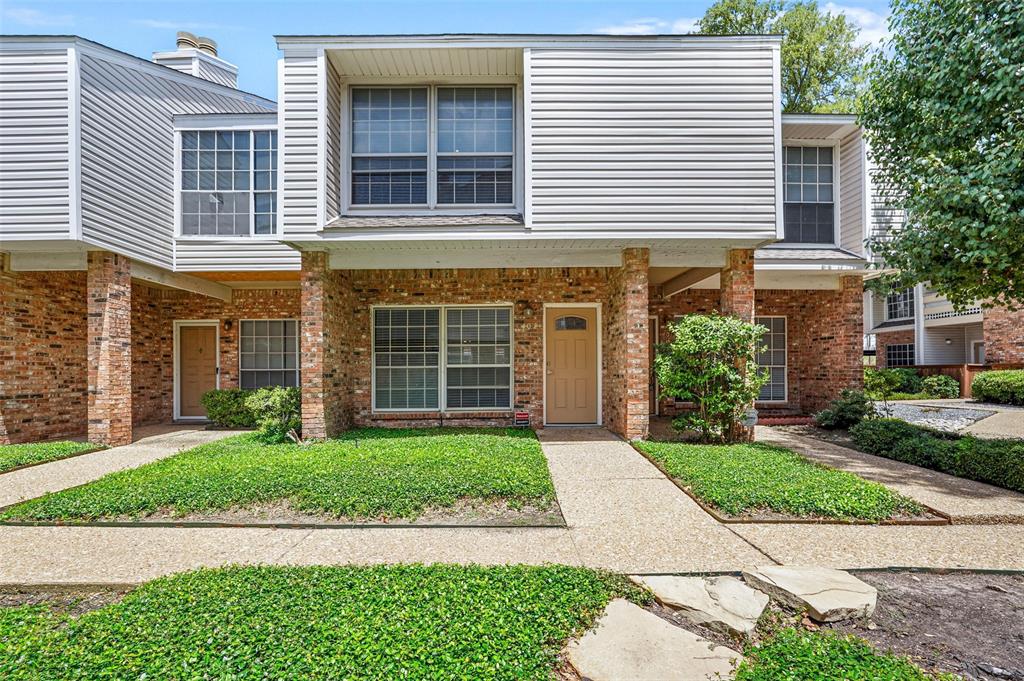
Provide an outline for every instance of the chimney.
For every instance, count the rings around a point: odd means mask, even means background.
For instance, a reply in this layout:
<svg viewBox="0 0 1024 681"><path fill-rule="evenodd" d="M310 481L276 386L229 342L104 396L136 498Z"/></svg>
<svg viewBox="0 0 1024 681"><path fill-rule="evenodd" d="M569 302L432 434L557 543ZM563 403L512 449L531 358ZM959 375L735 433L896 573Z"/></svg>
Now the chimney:
<svg viewBox="0 0 1024 681"><path fill-rule="evenodd" d="M237 88L237 67L217 56L217 42L210 38L196 35L186 31L178 31L175 51L154 52L152 58L154 62L173 69L226 86Z"/></svg>

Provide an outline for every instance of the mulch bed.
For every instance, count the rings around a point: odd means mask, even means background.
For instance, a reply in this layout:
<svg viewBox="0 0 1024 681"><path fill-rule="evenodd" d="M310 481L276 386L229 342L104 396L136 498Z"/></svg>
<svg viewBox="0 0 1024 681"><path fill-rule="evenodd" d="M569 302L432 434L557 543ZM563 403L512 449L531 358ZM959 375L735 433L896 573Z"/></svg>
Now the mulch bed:
<svg viewBox="0 0 1024 681"><path fill-rule="evenodd" d="M132 589L128 587L120 588L96 586L53 585L55 586L0 586L0 608L34 605L46 605L57 612L77 616L119 601Z"/></svg>

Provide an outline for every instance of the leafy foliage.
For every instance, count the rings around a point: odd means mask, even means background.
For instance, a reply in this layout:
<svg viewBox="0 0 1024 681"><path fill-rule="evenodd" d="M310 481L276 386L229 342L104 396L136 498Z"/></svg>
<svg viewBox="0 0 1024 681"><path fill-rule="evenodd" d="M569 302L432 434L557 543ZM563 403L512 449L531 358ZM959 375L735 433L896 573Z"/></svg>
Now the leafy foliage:
<svg viewBox="0 0 1024 681"><path fill-rule="evenodd" d="M31 443L8 445L0 445L0 473L22 466L56 460L76 454L100 448L100 446L88 442L57 441L55 442Z"/></svg>
<svg viewBox="0 0 1024 681"><path fill-rule="evenodd" d="M874 419L864 421L850 429L855 445L865 452L969 479L992 484L1009 489L1024 492L1024 441L1012 439L981 439L970 436L960 436L914 425L897 419Z"/></svg>
<svg viewBox="0 0 1024 681"><path fill-rule="evenodd" d="M758 370L755 364L756 351L761 338L767 329L731 316L690 314L668 325L673 341L658 347L655 359L655 367L662 395L693 401L695 408L676 417L672 424L679 430L697 430L704 441L725 440L744 412L754 401L768 377L768 372Z"/></svg>
<svg viewBox="0 0 1024 681"><path fill-rule="evenodd" d="M940 374L925 377L922 382L923 386L923 390L928 397L939 399L951 399L960 397L960 384L956 379L950 376Z"/></svg>
<svg viewBox="0 0 1024 681"><path fill-rule="evenodd" d="M591 626L610 599L624 596L643 603L649 596L620 576L577 567L404 565L368 567L235 567L185 573L155 580L128 594L121 602L75 617L51 614L43 607L0 608L0 676L8 681L117 678L134 679L509 679L546 680L552 677L563 643Z"/></svg>
<svg viewBox="0 0 1024 681"><path fill-rule="evenodd" d="M875 414L875 409L873 403L863 392L858 390L844 389L839 398L833 401L829 407L815 415L815 419L818 425L827 429L846 429Z"/></svg>
<svg viewBox="0 0 1024 681"><path fill-rule="evenodd" d="M936 677L927 674L906 658L879 652L861 638L828 630L812 631L789 627L782 628L771 637L758 645L749 644L745 651L746 659L739 665L734 681L832 681L836 679L847 681L933 681ZM953 681L956 677L945 675L938 677L944 681Z"/></svg>
<svg viewBox="0 0 1024 681"><path fill-rule="evenodd" d="M783 107L785 112L851 112L853 108L868 48L855 44L859 29L843 15L820 11L817 2L781 2L777 0L719 0L708 9L699 23L700 33L725 35L742 34L782 34L781 52Z"/></svg>
<svg viewBox="0 0 1024 681"><path fill-rule="evenodd" d="M279 443L287 441L290 432L301 430L301 388L265 387L254 391L245 398L245 406L253 415L259 428L260 439L268 443Z"/></svg>
<svg viewBox="0 0 1024 681"><path fill-rule="evenodd" d="M880 521L898 514L918 514L921 509L917 504L877 483L868 481L852 474L818 465L789 450L762 444L700 445L646 441L636 443L637 447L661 464L668 473L690 489L693 494L730 515L739 516L768 511L801 517L820 517Z"/></svg>
<svg viewBox="0 0 1024 681"><path fill-rule="evenodd" d="M979 373L972 381L972 395L976 400L1003 404L1024 405L1024 370L997 370Z"/></svg>
<svg viewBox="0 0 1024 681"><path fill-rule="evenodd" d="M1024 15L1018 0L893 0L889 49L874 56L870 66L870 84L861 102L859 119L866 131L881 186L892 188L892 204L906 211L907 227L894 234L873 239L872 249L892 271L877 281L879 290L896 290L925 281L959 308L981 304L1011 307L1024 301L1024 129Z"/></svg>
<svg viewBox="0 0 1024 681"><path fill-rule="evenodd" d="M367 429L350 431L340 438L306 446L292 444L262 445L257 434L246 434L213 442L137 468L113 473L84 486L64 490L9 508L0 518L40 520L141 517L165 508L182 515L195 511L219 510L286 499L299 511L357 518L415 517L428 507L449 507L461 498L498 499L547 507L554 498L554 489L541 448L532 432L518 429L444 429L413 430Z"/></svg>
<svg viewBox="0 0 1024 681"><path fill-rule="evenodd" d="M914 369L900 368L888 368L878 369L867 366L864 370L864 379L865 391L868 397L882 402L882 414L890 415L889 401L897 399L911 399L916 397L922 386L921 380Z"/></svg>
<svg viewBox="0 0 1024 681"><path fill-rule="evenodd" d="M203 394L201 400L206 411L208 419L216 425L227 428L251 428L257 426L256 417L246 405L247 398L251 395L251 391L237 388L221 389L209 391Z"/></svg>

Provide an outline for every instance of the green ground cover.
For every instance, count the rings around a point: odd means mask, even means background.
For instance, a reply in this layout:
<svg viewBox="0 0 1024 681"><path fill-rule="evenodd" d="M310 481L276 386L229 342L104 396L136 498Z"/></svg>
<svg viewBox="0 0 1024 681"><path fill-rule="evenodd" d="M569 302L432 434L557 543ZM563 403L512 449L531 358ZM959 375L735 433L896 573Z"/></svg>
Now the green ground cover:
<svg viewBox="0 0 1024 681"><path fill-rule="evenodd" d="M879 521L900 515L916 515L923 511L919 505L879 484L847 472L824 467L787 449L761 444L702 445L668 442L636 442L638 448L660 464L671 476L690 489L695 496L730 516L756 515L765 511L801 517L821 517L834 519Z"/></svg>
<svg viewBox="0 0 1024 681"><path fill-rule="evenodd" d="M21 466L46 462L66 457L83 452L98 449L97 445L85 442L61 441L52 442L0 445L0 474Z"/></svg>
<svg viewBox="0 0 1024 681"><path fill-rule="evenodd" d="M407 565L368 567L239 567L191 572L155 580L128 594L122 601L76 617L51 611L47 606L0 607L0 678L15 681L26 679L280 679L315 678L362 679L551 679L563 643L590 627L611 598L623 596L642 601L650 597L620 576L573 567Z"/></svg>
<svg viewBox="0 0 1024 681"><path fill-rule="evenodd" d="M140 518L161 510L178 515L251 506L285 500L298 512L353 518L414 518L428 508L449 507L461 499L503 501L512 506L527 504L541 509L551 506L555 491L537 437L527 429L465 429L439 428L415 430L367 429L349 431L340 438L305 446L293 444L265 445L251 433L209 443L139 468L113 473L84 486L53 493L12 507L0 516L4 520L85 520L120 517Z"/></svg>

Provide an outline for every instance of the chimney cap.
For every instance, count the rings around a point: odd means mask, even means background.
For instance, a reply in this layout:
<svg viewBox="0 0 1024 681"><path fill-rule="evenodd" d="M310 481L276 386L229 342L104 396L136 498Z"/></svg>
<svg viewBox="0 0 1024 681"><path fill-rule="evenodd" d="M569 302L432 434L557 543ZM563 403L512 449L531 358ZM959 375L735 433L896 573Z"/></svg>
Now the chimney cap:
<svg viewBox="0 0 1024 681"><path fill-rule="evenodd" d="M209 37L201 36L196 37L197 47L200 51L205 52L213 56L217 56L217 42Z"/></svg>
<svg viewBox="0 0 1024 681"><path fill-rule="evenodd" d="M177 31L177 37L176 44L179 49L198 48L199 46L197 37L193 34L187 31Z"/></svg>

